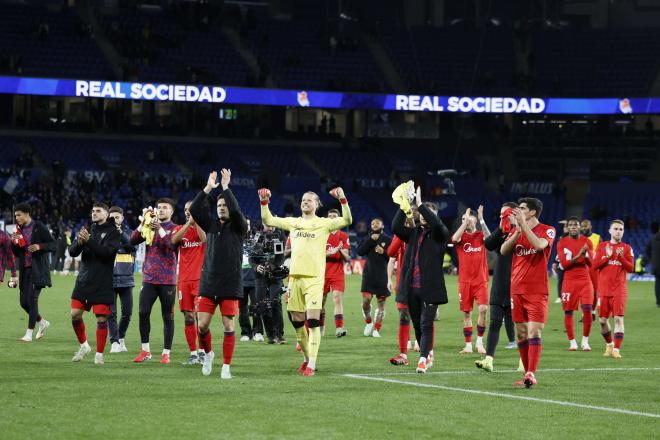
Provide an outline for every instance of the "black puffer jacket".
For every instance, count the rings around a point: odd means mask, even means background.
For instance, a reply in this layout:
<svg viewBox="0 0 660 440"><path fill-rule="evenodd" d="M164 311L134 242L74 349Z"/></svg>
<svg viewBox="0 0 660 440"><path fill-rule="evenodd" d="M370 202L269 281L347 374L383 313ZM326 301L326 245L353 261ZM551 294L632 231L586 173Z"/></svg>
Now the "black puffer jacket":
<svg viewBox="0 0 660 440"><path fill-rule="evenodd" d="M80 271L77 277L75 286L73 291L72 298L86 303L99 304L114 304L115 296L113 285L113 271L115 259L120 243L120 234L113 222L106 222L101 225L95 224L91 227L89 240L81 245L76 239L69 249L69 254L74 258L82 253Z"/></svg>

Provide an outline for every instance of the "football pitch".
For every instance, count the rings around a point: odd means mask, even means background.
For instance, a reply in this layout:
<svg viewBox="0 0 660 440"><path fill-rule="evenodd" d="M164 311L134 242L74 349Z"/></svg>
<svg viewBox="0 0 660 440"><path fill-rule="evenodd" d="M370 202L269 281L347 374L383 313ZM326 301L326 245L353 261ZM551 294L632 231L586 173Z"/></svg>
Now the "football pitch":
<svg viewBox="0 0 660 440"><path fill-rule="evenodd" d="M70 360L78 345L69 319L69 300L75 277L53 276L54 287L41 292L40 311L52 323L43 340L27 344L18 342L26 327L27 315L20 309L17 290L0 287L0 439L145 438L149 439L266 438L524 438L658 438L660 427L660 356L658 341L660 310L654 304L652 283L630 283L621 360L603 358L604 344L596 322L592 329L591 352L568 352L560 304L551 303L548 324L543 335L543 352L537 377L539 384L532 389L513 389L512 384L522 376L514 371L518 362L518 350L506 350L507 335L502 328L493 374L475 369L474 362L480 355L458 355L463 343L462 321L456 294L457 277L446 277L451 303L440 307L440 321L436 323L435 363L426 375L414 374L418 353L410 353L410 367L391 366L387 360L398 353L397 335L398 315L393 301L389 299L381 339L363 337L358 276L348 277L344 313L348 337L335 339L331 299L315 377L305 378L295 372L302 358L295 350L295 338L290 324L285 321L287 344L278 346L252 342L237 342L232 368L233 380L219 379L223 335L217 314L212 324L215 364L211 377L203 377L199 366L182 366L188 355L181 314L176 311L174 344L171 365L160 365L156 359L140 365L130 361L139 351L137 300L126 341L130 353L110 354L107 344L104 366L95 366L93 352L77 365ZM151 349L156 356L162 348L162 328L159 305L153 307ZM84 314L90 345L95 346L94 315ZM580 339L581 326L576 315L576 334Z"/></svg>

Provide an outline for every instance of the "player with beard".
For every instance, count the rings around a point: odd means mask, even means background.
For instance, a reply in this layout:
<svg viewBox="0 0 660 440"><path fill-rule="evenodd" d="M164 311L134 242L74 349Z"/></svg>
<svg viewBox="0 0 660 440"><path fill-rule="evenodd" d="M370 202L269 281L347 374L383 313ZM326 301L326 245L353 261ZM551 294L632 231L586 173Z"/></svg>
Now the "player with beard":
<svg viewBox="0 0 660 440"><path fill-rule="evenodd" d="M197 194L190 207L190 213L200 227L206 234L206 246L199 288L198 323L200 345L206 353L202 367L202 373L206 376L211 375L214 356L210 324L216 308L220 309L224 333L223 342L223 363L220 375L221 379L232 379L230 368L236 341L234 327L234 317L239 314L239 301L244 295L242 275L243 245L248 229L248 224L233 193L229 187L231 179L231 169L221 169L221 182L216 181L218 172L214 171L209 174L206 186ZM209 194L219 186L222 190L214 200ZM211 212L217 213L217 220L212 217Z"/></svg>
<svg viewBox="0 0 660 440"><path fill-rule="evenodd" d="M196 222L190 213L191 200L184 204L184 211L186 223L175 228L171 239L172 244L179 247L178 294L180 309L184 316L184 331L190 354L185 364L192 365L202 362L204 354L201 346L198 354L196 341L198 332L195 314L198 302L199 284L204 257L206 234Z"/></svg>
<svg viewBox="0 0 660 440"><path fill-rule="evenodd" d="M386 251L393 239L384 233L384 226L381 218L374 218L371 222L371 231L361 243L357 250L358 255L366 257L361 289L363 299L362 308L365 323L364 336L380 337L380 332L385 311L385 301L391 294L388 289L387 266L389 259ZM374 323L371 316L371 302L374 295L377 299L377 310Z"/></svg>
<svg viewBox="0 0 660 440"><path fill-rule="evenodd" d="M580 347L584 351L591 351L588 341L592 322L592 308L594 292L590 274L591 270L593 254L591 241L580 233L580 225L578 217L570 217L567 221L568 236L560 238L557 244L557 255L559 259L561 268L564 272L561 297L564 314L564 321L566 333L569 340L569 351L577 351L575 336L573 313L577 310L579 302L582 312L583 336Z"/></svg>
<svg viewBox="0 0 660 440"><path fill-rule="evenodd" d="M303 362L298 370L306 378L315 374L317 357L321 338L320 327L320 314L322 309L326 248L327 238L331 231L344 228L352 223L352 215L342 188L334 188L330 194L341 202L342 217L334 219L317 217L316 213L321 204L318 194L311 192L304 193L300 204L302 216L295 218L282 218L273 216L268 207L271 191L265 188L258 190L263 224L291 232L291 260L288 309L290 319L296 332L297 340L300 344L303 355ZM309 327L309 339L305 328L305 319Z"/></svg>
<svg viewBox="0 0 660 440"><path fill-rule="evenodd" d="M475 300L478 306L477 336L476 347L479 354L486 354L483 344L483 336L486 324L486 316L488 308L488 269L484 239L491 234L483 218L483 205L477 209L478 218L468 208L463 216L461 225L452 237L459 261L459 305L463 315L465 346L459 353L464 354L473 353L471 340L473 328L471 314ZM476 226L478 220L483 230L479 231Z"/></svg>
<svg viewBox="0 0 660 440"><path fill-rule="evenodd" d="M82 254L81 265L71 299L71 313L72 325L80 346L78 350L73 357L73 362L80 362L86 354L90 352L91 348L87 340L83 318L83 312L91 310L96 316L97 320L95 365L104 365L104 351L108 334L108 326L107 319L111 312L111 306L115 300L115 294L113 286L113 271L116 255L120 245L120 233L113 221L108 221L109 211L108 206L102 203L94 203L91 214L92 225L89 231L84 226L79 232L76 240L69 248L69 254L74 258Z"/></svg>
<svg viewBox="0 0 660 440"><path fill-rule="evenodd" d="M142 363L152 358L149 341L151 327L150 320L151 311L156 300L160 301L163 322L164 346L161 356L160 364L169 364L174 331L173 311L176 299L176 282L177 248L172 242L171 238L176 226L171 220L176 202L168 198L162 198L157 201L156 217L151 209L143 210L142 224L132 233L130 243L135 246L146 241L146 251L143 269L143 284L139 298L139 323L141 342L141 352L132 360L137 363Z"/></svg>

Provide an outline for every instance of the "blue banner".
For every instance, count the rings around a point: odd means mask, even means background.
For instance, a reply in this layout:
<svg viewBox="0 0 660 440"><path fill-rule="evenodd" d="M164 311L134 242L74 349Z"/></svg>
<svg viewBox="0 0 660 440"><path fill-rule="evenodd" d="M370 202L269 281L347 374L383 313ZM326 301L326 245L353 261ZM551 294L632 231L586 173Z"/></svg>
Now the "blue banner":
<svg viewBox="0 0 660 440"><path fill-rule="evenodd" d="M402 111L417 111L471 113L566 114L583 115L608 114L660 114L660 98L600 98L596 99L578 98L500 97L480 97L374 94L272 89L192 85L58 79L9 77L0 76L0 93L10 94L75 97L186 102L196 102L340 109L372 109Z"/></svg>

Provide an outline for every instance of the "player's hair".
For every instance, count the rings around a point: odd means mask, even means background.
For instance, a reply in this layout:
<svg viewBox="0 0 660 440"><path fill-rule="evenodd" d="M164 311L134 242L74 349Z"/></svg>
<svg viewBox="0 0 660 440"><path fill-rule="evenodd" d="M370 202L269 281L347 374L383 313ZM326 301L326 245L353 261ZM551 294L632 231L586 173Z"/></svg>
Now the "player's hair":
<svg viewBox="0 0 660 440"><path fill-rule="evenodd" d="M574 221L580 224L580 219L576 216L571 216L566 220L566 224L571 223L569 222Z"/></svg>
<svg viewBox="0 0 660 440"><path fill-rule="evenodd" d="M437 213L439 209L437 205L433 202L427 201L428 202L424 202L424 205L435 213L437 214Z"/></svg>
<svg viewBox="0 0 660 440"><path fill-rule="evenodd" d="M530 197L523 197L518 200L518 204L520 205L524 203L526 204L528 209L537 211L536 212L535 216L538 220L541 214L543 209L543 205L542 201L536 198Z"/></svg>
<svg viewBox="0 0 660 440"><path fill-rule="evenodd" d="M184 205L184 206L190 204L192 204L193 200L189 200L185 202Z"/></svg>
<svg viewBox="0 0 660 440"><path fill-rule="evenodd" d="M591 222L588 218L584 218L580 220L582 221L580 222L585 222L585 221L589 223L591 226Z"/></svg>
<svg viewBox="0 0 660 440"><path fill-rule="evenodd" d="M109 213L118 213L122 215L123 215L124 212L122 208L118 206L114 205L109 208Z"/></svg>
<svg viewBox="0 0 660 440"><path fill-rule="evenodd" d="M620 225L625 227L625 224L623 220L619 219L615 219L610 222L610 226L612 226L612 224L620 224Z"/></svg>
<svg viewBox="0 0 660 440"><path fill-rule="evenodd" d="M476 219L478 218L477 213L477 211L473 209L470 209L470 213L469 215L470 217L474 217Z"/></svg>
<svg viewBox="0 0 660 440"><path fill-rule="evenodd" d="M374 217L371 221L377 220L381 222L382 223L384 223L383 219L380 217Z"/></svg>
<svg viewBox="0 0 660 440"><path fill-rule="evenodd" d="M338 209L333 208L329 210L328 211L328 215L332 213L339 215L340 215L340 213Z"/></svg>
<svg viewBox="0 0 660 440"><path fill-rule="evenodd" d="M157 200L156 205L161 204L161 203L168 204L171 206L172 210L174 210L176 206L176 201L171 198L164 197Z"/></svg>
<svg viewBox="0 0 660 440"><path fill-rule="evenodd" d="M19 211L27 214L30 215L32 214L32 207L27 203L20 203L15 206L14 211Z"/></svg>
<svg viewBox="0 0 660 440"><path fill-rule="evenodd" d="M100 202L94 202L93 204L93 208L100 208L106 211L107 213L109 210L109 208L107 204Z"/></svg>
<svg viewBox="0 0 660 440"><path fill-rule="evenodd" d="M302 195L304 196L305 194L309 194L313 195L314 198L317 203L318 207L319 208L323 206L319 196L315 192L311 191L307 191Z"/></svg>
<svg viewBox="0 0 660 440"><path fill-rule="evenodd" d="M501 205L504 207L511 208L513 209L518 208L518 204L515 202L505 202Z"/></svg>

